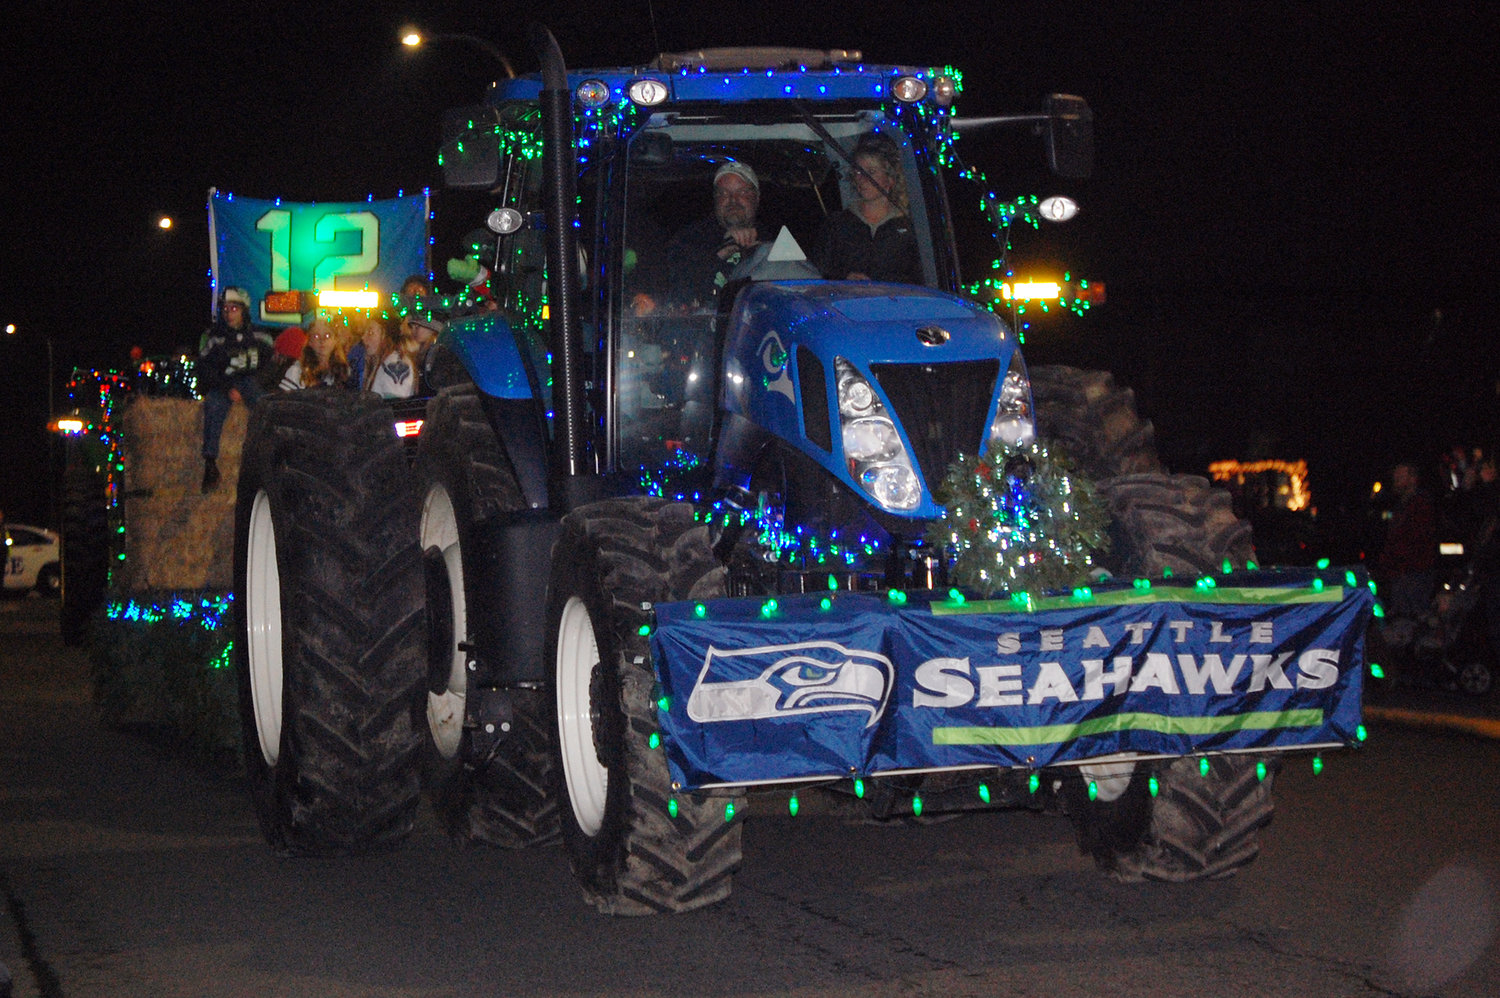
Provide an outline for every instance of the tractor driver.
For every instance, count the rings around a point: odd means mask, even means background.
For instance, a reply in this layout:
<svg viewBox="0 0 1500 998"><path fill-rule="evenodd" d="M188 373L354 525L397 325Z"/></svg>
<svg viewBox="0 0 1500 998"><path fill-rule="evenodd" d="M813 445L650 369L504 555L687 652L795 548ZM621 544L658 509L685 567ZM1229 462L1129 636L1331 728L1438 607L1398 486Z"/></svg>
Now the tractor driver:
<svg viewBox="0 0 1500 998"><path fill-rule="evenodd" d="M667 296L671 302L692 307L711 307L730 274L749 251L760 242L757 217L760 200L760 185L756 173L748 164L731 160L721 165L713 175L713 212L681 229L668 243L665 253ZM631 304L637 315L646 315L655 310L656 302L647 294L637 294Z"/></svg>

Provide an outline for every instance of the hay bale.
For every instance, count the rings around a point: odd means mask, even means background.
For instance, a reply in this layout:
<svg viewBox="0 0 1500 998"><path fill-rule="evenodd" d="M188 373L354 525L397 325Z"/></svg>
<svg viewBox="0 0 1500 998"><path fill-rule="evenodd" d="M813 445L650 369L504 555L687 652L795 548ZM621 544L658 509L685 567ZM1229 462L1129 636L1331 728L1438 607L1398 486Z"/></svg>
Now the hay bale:
<svg viewBox="0 0 1500 998"><path fill-rule="evenodd" d="M152 495L127 495L124 501L126 559L117 577L128 592L171 589L230 589L232 582L235 493L221 485L217 491L204 496L196 489L188 493L164 490Z"/></svg>
<svg viewBox="0 0 1500 998"><path fill-rule="evenodd" d="M218 489L206 495L201 493L202 404L194 400L136 397L126 407L121 419L121 443L125 464L123 504L127 558L114 577L129 592L166 589L228 589L232 583L234 501L247 418L244 405L232 406L222 437L218 463L222 478Z"/></svg>
<svg viewBox="0 0 1500 998"><path fill-rule="evenodd" d="M121 418L121 442L126 464L126 488L128 492L142 494L163 491L198 492L202 474L202 403L196 400L170 398L134 397L127 403ZM222 477L221 489L232 491L237 478L247 421L247 407L237 404L231 407L222 435L218 464Z"/></svg>

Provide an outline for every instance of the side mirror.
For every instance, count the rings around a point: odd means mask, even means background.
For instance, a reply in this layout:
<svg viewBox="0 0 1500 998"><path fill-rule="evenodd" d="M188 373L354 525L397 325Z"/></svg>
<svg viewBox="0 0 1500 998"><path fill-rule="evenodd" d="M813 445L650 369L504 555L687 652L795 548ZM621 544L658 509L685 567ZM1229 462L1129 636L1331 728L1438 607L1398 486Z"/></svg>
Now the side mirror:
<svg viewBox="0 0 1500 998"><path fill-rule="evenodd" d="M500 181L499 146L492 132L495 122L495 111L484 104L447 110L443 117L443 138L440 155L445 185L457 189L493 189Z"/></svg>
<svg viewBox="0 0 1500 998"><path fill-rule="evenodd" d="M1061 177L1081 179L1090 176L1093 162L1093 117L1091 109L1083 98L1060 94L1052 94L1047 99L1046 143L1049 168Z"/></svg>

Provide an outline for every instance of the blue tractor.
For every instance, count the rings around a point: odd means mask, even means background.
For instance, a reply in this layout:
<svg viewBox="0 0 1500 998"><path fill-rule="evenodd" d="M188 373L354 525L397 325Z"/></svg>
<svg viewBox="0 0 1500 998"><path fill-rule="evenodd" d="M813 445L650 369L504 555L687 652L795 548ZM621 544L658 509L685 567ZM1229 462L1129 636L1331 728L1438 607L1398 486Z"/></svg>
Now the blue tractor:
<svg viewBox="0 0 1500 998"><path fill-rule="evenodd" d="M1369 594L1352 579L1313 600L1293 597L1313 580L1250 576L1241 604L1195 597L1192 579L1246 566L1249 533L1200 479L1164 475L1128 394L1106 377L1058 368L1029 379L1014 331L963 293L944 174L954 132L954 81L940 71L865 64L855 52L728 48L662 57L646 66L568 73L550 35L539 33L542 73L498 83L483 104L451 113L442 158L448 185L489 194L493 309L452 321L426 361L428 400L414 460L392 432L390 409L371 396L306 390L258 406L245 447L236 519L237 656L251 790L266 839L284 854L378 849L406 836L425 788L454 833L510 847L562 840L587 899L609 913L685 911L727 896L749 803L770 793L796 810L797 788L836 783L883 816L1050 801L1067 812L1098 862L1122 878L1188 879L1229 874L1255 856L1278 752L1352 743L1358 723L1361 634ZM1041 430L1065 442L1103 483L1122 571L1158 576L1157 591L1102 585L1085 621L1064 603L984 603L948 584L946 555L924 539L941 508L934 489L958 455L1024 445L1038 434L1032 391L1052 406ZM824 220L876 182L903 218L901 282L822 272ZM1030 122L1056 173L1083 176L1092 154L1091 114L1082 99L1055 95ZM726 171L757 194L754 239L725 239L723 223L695 258L691 239ZM856 152L878 142L891 156L878 179ZM1281 612L1324 614L1319 634L1281 622ZM1191 617L1209 645L1200 656L1183 645ZM1174 570L1187 589L1160 584Z"/></svg>

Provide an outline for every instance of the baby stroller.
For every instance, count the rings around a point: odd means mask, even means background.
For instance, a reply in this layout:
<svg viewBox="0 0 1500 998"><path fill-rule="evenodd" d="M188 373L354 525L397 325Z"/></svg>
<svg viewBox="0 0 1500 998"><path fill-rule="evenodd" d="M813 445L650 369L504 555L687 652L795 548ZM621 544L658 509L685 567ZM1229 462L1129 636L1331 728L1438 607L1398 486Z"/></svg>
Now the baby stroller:
<svg viewBox="0 0 1500 998"><path fill-rule="evenodd" d="M1495 663L1479 601L1483 583L1470 562L1437 588L1426 612L1417 617L1388 616L1375 621L1369 632L1369 660L1382 666L1391 684L1443 689L1477 697L1487 695L1493 687Z"/></svg>

